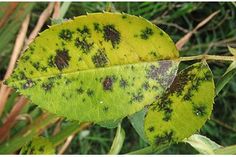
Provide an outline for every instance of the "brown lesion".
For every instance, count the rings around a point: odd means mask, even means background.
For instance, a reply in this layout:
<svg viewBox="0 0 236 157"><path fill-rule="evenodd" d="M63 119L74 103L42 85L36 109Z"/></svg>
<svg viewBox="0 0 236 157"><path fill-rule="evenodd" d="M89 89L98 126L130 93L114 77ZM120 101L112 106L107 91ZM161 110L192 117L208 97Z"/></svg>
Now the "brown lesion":
<svg viewBox="0 0 236 157"><path fill-rule="evenodd" d="M97 53L93 56L92 55L92 60L96 68L97 67L105 67L106 66L108 62L108 58L105 52L105 49L98 49Z"/></svg>
<svg viewBox="0 0 236 157"><path fill-rule="evenodd" d="M105 41L110 41L114 49L115 47L116 49L116 46L120 43L121 37L120 38L120 33L117 29L116 30L114 25L113 25L105 25L103 28L103 32L104 32L103 36Z"/></svg>
<svg viewBox="0 0 236 157"><path fill-rule="evenodd" d="M77 48L81 48L80 49L83 53L88 54L90 52L93 47L94 43L92 41L91 43L86 40L88 39L84 38L80 39L81 38L76 38L75 41L75 45Z"/></svg>
<svg viewBox="0 0 236 157"><path fill-rule="evenodd" d="M146 40L150 38L150 35L151 37L154 33L152 29L147 27L145 29L141 30L141 34L140 35L141 39L142 39Z"/></svg>
<svg viewBox="0 0 236 157"><path fill-rule="evenodd" d="M103 89L107 91L108 90L112 91L110 90L112 90L113 82L114 81L112 77L107 76L103 81L102 86L103 84Z"/></svg>
<svg viewBox="0 0 236 157"><path fill-rule="evenodd" d="M162 135L156 135L155 137L155 141L154 141L156 145L160 145L167 144L175 141L173 139L174 133L174 132L175 131L172 130L164 132L164 134Z"/></svg>
<svg viewBox="0 0 236 157"><path fill-rule="evenodd" d="M64 40L67 41L71 41L72 37L72 33L73 35L72 31L71 31L68 29L62 29L59 34L59 37Z"/></svg>
<svg viewBox="0 0 236 157"><path fill-rule="evenodd" d="M56 56L54 58L54 62L57 67L60 71L63 69L68 67L69 66L69 62L71 58L69 55L69 50L68 50L64 48L64 49L61 50L59 49L56 50Z"/></svg>

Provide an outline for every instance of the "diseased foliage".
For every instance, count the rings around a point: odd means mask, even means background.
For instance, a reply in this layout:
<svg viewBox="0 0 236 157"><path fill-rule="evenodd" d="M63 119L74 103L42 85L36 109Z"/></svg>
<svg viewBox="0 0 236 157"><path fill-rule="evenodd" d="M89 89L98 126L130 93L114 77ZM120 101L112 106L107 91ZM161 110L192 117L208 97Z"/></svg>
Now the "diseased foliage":
<svg viewBox="0 0 236 157"><path fill-rule="evenodd" d="M178 142L191 135L195 132L199 130L210 116L211 112L213 108L214 96L214 86L213 77L211 72L206 62L201 62L193 65L182 71L178 74L168 90L157 102L151 105L145 119L145 131L150 143L157 146Z"/></svg>
<svg viewBox="0 0 236 157"><path fill-rule="evenodd" d="M45 109L51 112L67 118L81 121L100 122L119 119L132 114L140 110L145 106L150 104L168 88L175 76L179 62L171 59L175 59L179 56L174 44L167 34L157 27L144 19L139 17L124 14L112 13L97 13L78 17L73 20L68 21L59 25L52 26L37 37L20 59L17 67L10 79L5 82L15 88L22 94L26 96L36 104Z"/></svg>
<svg viewBox="0 0 236 157"><path fill-rule="evenodd" d="M42 137L39 137L35 138L23 147L22 148L20 152L20 154L24 154L27 155L25 154L38 155L42 154L46 155L55 154L55 152L54 148L52 144L48 139Z"/></svg>

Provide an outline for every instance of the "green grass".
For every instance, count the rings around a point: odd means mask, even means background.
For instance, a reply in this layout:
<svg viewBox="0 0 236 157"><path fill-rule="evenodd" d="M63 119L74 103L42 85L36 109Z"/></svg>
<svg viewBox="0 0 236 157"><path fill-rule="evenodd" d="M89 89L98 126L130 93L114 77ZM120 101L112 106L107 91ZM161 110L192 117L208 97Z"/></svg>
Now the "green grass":
<svg viewBox="0 0 236 157"><path fill-rule="evenodd" d="M215 17L202 28L197 31L180 52L181 56L188 56L206 53L210 54L225 55L229 55L227 45L231 45L232 47L236 47L236 11L236 5L231 2L203 3L179 3L135 2L98 2L94 3L88 2L73 2L65 15L65 18L72 18L83 14L95 12L100 12L104 10L110 10L116 12L124 12L135 15L139 15L144 17L151 21L155 21L157 25L170 35L172 39L176 42L187 33L176 27L177 26L182 28L185 30L191 30L206 17L217 10L221 11ZM234 76L227 85L223 89L215 99L214 109L212 115L213 118L221 121L222 125L213 120L208 120L200 132L201 134L206 136L221 145L226 146L236 144L236 132L229 129L224 126L226 124L233 128L236 128L236 107L235 103L236 97L236 79ZM102 128L97 125L95 125L90 128L87 136L81 138L84 132L77 134L73 140L66 153L71 154L104 154L108 153L113 139L115 135L116 129L110 129ZM126 138L121 153L128 153L128 152L143 148L147 145L138 135L126 118L122 124L123 127L126 133ZM190 146L186 144L174 144L162 153L165 154L196 154L197 152ZM215 82L218 82L221 77L224 73L229 65L221 62L217 62L209 62L210 67L214 75ZM40 14L47 4L45 3L37 3L33 9L28 34L31 32L35 25ZM3 62L0 62L0 79L2 79L6 70L6 63L9 62L10 53L2 55L0 51L0 61L4 61L4 66L2 66ZM13 100L9 99L5 114L10 110ZM181 65L181 67L185 67L193 62L189 62ZM46 29L47 25L51 25L49 20L42 29ZM18 124L13 131L20 127L25 124ZM13 40L7 44L14 44ZM10 98L15 97L13 94Z"/></svg>

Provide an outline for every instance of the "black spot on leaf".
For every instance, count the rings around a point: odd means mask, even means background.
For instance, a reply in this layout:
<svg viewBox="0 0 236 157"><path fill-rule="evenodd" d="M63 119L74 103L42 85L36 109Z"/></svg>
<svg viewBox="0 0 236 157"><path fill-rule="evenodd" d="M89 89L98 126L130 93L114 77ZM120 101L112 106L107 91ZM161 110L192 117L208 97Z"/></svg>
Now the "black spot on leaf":
<svg viewBox="0 0 236 157"><path fill-rule="evenodd" d="M90 43L84 38L81 40L80 38L76 38L75 41L75 45L77 48L81 48L80 49L83 53L88 54L91 50L93 47L94 43Z"/></svg>
<svg viewBox="0 0 236 157"><path fill-rule="evenodd" d="M83 35L88 36L86 35L90 35L90 31L88 27L85 25L82 29L78 28L77 27L77 31Z"/></svg>
<svg viewBox="0 0 236 157"><path fill-rule="evenodd" d="M54 62L59 70L61 71L63 69L69 66L69 62L71 57L69 56L68 51L69 50L65 49L60 50L58 49L56 53L57 53L55 57L54 58Z"/></svg>
<svg viewBox="0 0 236 157"><path fill-rule="evenodd" d="M76 92L79 94L83 94L84 90L83 91L82 87L78 88L77 87Z"/></svg>
<svg viewBox="0 0 236 157"><path fill-rule="evenodd" d="M90 89L87 90L87 95L91 97L92 96L94 95L94 91Z"/></svg>
<svg viewBox="0 0 236 157"><path fill-rule="evenodd" d="M206 115L206 106L204 105L193 105L193 113L197 116L201 117Z"/></svg>
<svg viewBox="0 0 236 157"><path fill-rule="evenodd" d="M163 135L157 135L155 138L155 144L158 145L167 144L172 142L173 140L173 133L174 133L172 129L171 131L163 133L165 134Z"/></svg>
<svg viewBox="0 0 236 157"><path fill-rule="evenodd" d="M143 30L141 30L141 34L140 35L141 39L147 40L150 36L154 34L153 30L150 28L147 27Z"/></svg>
<svg viewBox="0 0 236 157"><path fill-rule="evenodd" d="M45 91L46 92L51 91L52 87L53 87L53 83L51 82L47 82L49 83L44 83L43 82L42 87Z"/></svg>
<svg viewBox="0 0 236 157"><path fill-rule="evenodd" d="M102 28L101 30L100 25L99 23L93 23L94 27L94 30L97 32L102 32Z"/></svg>
<svg viewBox="0 0 236 157"><path fill-rule="evenodd" d="M106 77L103 82L102 85L103 83L103 89L106 90L112 90L113 80L113 78L111 77Z"/></svg>
<svg viewBox="0 0 236 157"><path fill-rule="evenodd" d="M155 130L154 126L150 126L148 129L149 132L153 132Z"/></svg>
<svg viewBox="0 0 236 157"><path fill-rule="evenodd" d="M98 67L103 67L107 65L108 61L108 59L106 53L104 51L106 50L102 49L98 49L98 51L93 57L92 55L92 60L95 66Z"/></svg>
<svg viewBox="0 0 236 157"><path fill-rule="evenodd" d="M128 86L128 82L122 78L119 83L120 87L124 89Z"/></svg>
<svg viewBox="0 0 236 157"><path fill-rule="evenodd" d="M106 25L103 27L104 35L104 40L107 41L111 41L113 48L115 48L117 44L118 45L120 42L120 33L119 31L115 29L114 25Z"/></svg>
<svg viewBox="0 0 236 157"><path fill-rule="evenodd" d="M70 41L72 38L72 32L68 29L64 29L60 31L62 32L59 33L59 37L64 40L66 41Z"/></svg>
<svg viewBox="0 0 236 157"><path fill-rule="evenodd" d="M34 82L30 79L29 78L25 84L23 84L23 89L25 89L33 87L35 84L35 82Z"/></svg>

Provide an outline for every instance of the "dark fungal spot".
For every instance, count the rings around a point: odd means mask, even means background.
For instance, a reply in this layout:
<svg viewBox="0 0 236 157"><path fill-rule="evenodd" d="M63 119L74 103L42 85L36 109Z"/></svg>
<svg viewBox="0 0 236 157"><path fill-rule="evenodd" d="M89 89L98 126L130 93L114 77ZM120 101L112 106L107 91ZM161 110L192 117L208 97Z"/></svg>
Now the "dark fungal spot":
<svg viewBox="0 0 236 157"><path fill-rule="evenodd" d="M94 27L94 30L97 32L102 32L102 28L101 30L100 25L99 23L93 23Z"/></svg>
<svg viewBox="0 0 236 157"><path fill-rule="evenodd" d="M164 135L157 135L155 138L155 144L158 145L167 144L172 142L173 140L173 133L174 133L172 129L171 131L167 132L168 131L164 132Z"/></svg>
<svg viewBox="0 0 236 157"><path fill-rule="evenodd" d="M143 30L141 30L141 34L140 35L141 39L147 40L150 36L154 34L153 30L150 28L147 27Z"/></svg>
<svg viewBox="0 0 236 157"><path fill-rule="evenodd" d="M197 116L202 117L206 115L206 106L204 105L193 105L193 113Z"/></svg>
<svg viewBox="0 0 236 157"><path fill-rule="evenodd" d="M103 85L103 89L106 90L112 90L113 80L113 78L108 76L104 79L104 80L102 84Z"/></svg>
<svg viewBox="0 0 236 157"><path fill-rule="evenodd" d="M118 45L120 42L120 33L119 31L115 29L114 25L105 25L103 28L104 33L104 37L103 35L105 41L111 41L113 48L115 48L117 44Z"/></svg>
<svg viewBox="0 0 236 157"><path fill-rule="evenodd" d="M107 112L109 108L106 106L104 106L103 109L104 112Z"/></svg>
<svg viewBox="0 0 236 157"><path fill-rule="evenodd" d="M27 61L30 59L30 56L26 55L24 56L22 56L22 60Z"/></svg>
<svg viewBox="0 0 236 157"><path fill-rule="evenodd" d="M27 78L24 72L23 71L19 71L19 74L17 76L18 80L20 80L27 79Z"/></svg>
<svg viewBox="0 0 236 157"><path fill-rule="evenodd" d="M148 90L150 87L149 83L147 81L142 84L142 88L145 90Z"/></svg>
<svg viewBox="0 0 236 157"><path fill-rule="evenodd" d="M124 89L128 86L128 82L122 78L119 83L120 87Z"/></svg>
<svg viewBox="0 0 236 157"><path fill-rule="evenodd" d="M157 53L158 54L156 51L152 51L148 53L154 57L158 57Z"/></svg>
<svg viewBox="0 0 236 157"><path fill-rule="evenodd" d="M153 132L155 130L154 126L150 126L148 129L149 132Z"/></svg>
<svg viewBox="0 0 236 157"><path fill-rule="evenodd" d="M54 58L54 62L59 70L61 71L63 69L69 66L69 62L71 57L69 56L68 51L68 50L64 48L64 49L61 50L57 49L56 52L57 53L55 57Z"/></svg>
<svg viewBox="0 0 236 157"><path fill-rule="evenodd" d="M93 47L94 43L89 43L85 38L81 39L80 38L76 38L75 41L75 45L77 48L81 48L80 49L83 53L88 54L90 52Z"/></svg>
<svg viewBox="0 0 236 157"><path fill-rule="evenodd" d="M77 31L82 35L86 35L84 36L90 35L90 31L88 27L85 25L82 29L78 28L77 27Z"/></svg>
<svg viewBox="0 0 236 157"><path fill-rule="evenodd" d="M38 70L39 70L40 64L39 62L35 62L32 64L35 69Z"/></svg>
<svg viewBox="0 0 236 157"><path fill-rule="evenodd" d="M52 87L53 87L53 83L51 82L47 82L49 83L44 83L43 82L42 87L45 91L46 92L51 91Z"/></svg>
<svg viewBox="0 0 236 157"><path fill-rule="evenodd" d="M131 97L130 103L137 102L141 102L144 98L143 94L140 92L136 93L133 93L132 95L132 99Z"/></svg>
<svg viewBox="0 0 236 157"><path fill-rule="evenodd" d="M83 94L84 90L83 91L82 87L78 88L77 87L76 92L79 94Z"/></svg>
<svg viewBox="0 0 236 157"><path fill-rule="evenodd" d="M108 61L108 59L104 49L98 49L98 51L93 57L92 55L92 60L96 68L97 67L103 67L107 65Z"/></svg>
<svg viewBox="0 0 236 157"><path fill-rule="evenodd" d="M54 66L54 62L53 58L54 58L51 54L48 59L48 66L50 67L54 67L55 65Z"/></svg>
<svg viewBox="0 0 236 157"><path fill-rule="evenodd" d="M34 82L30 79L29 78L25 84L24 83L22 87L24 88L22 89L25 89L33 87L35 84L35 82Z"/></svg>
<svg viewBox="0 0 236 157"><path fill-rule="evenodd" d="M90 89L87 90L87 95L91 97L92 96L94 95L94 91Z"/></svg>
<svg viewBox="0 0 236 157"><path fill-rule="evenodd" d="M60 33L59 32L59 37L62 39L66 41L70 41L72 38L72 32L68 29L62 29Z"/></svg>

